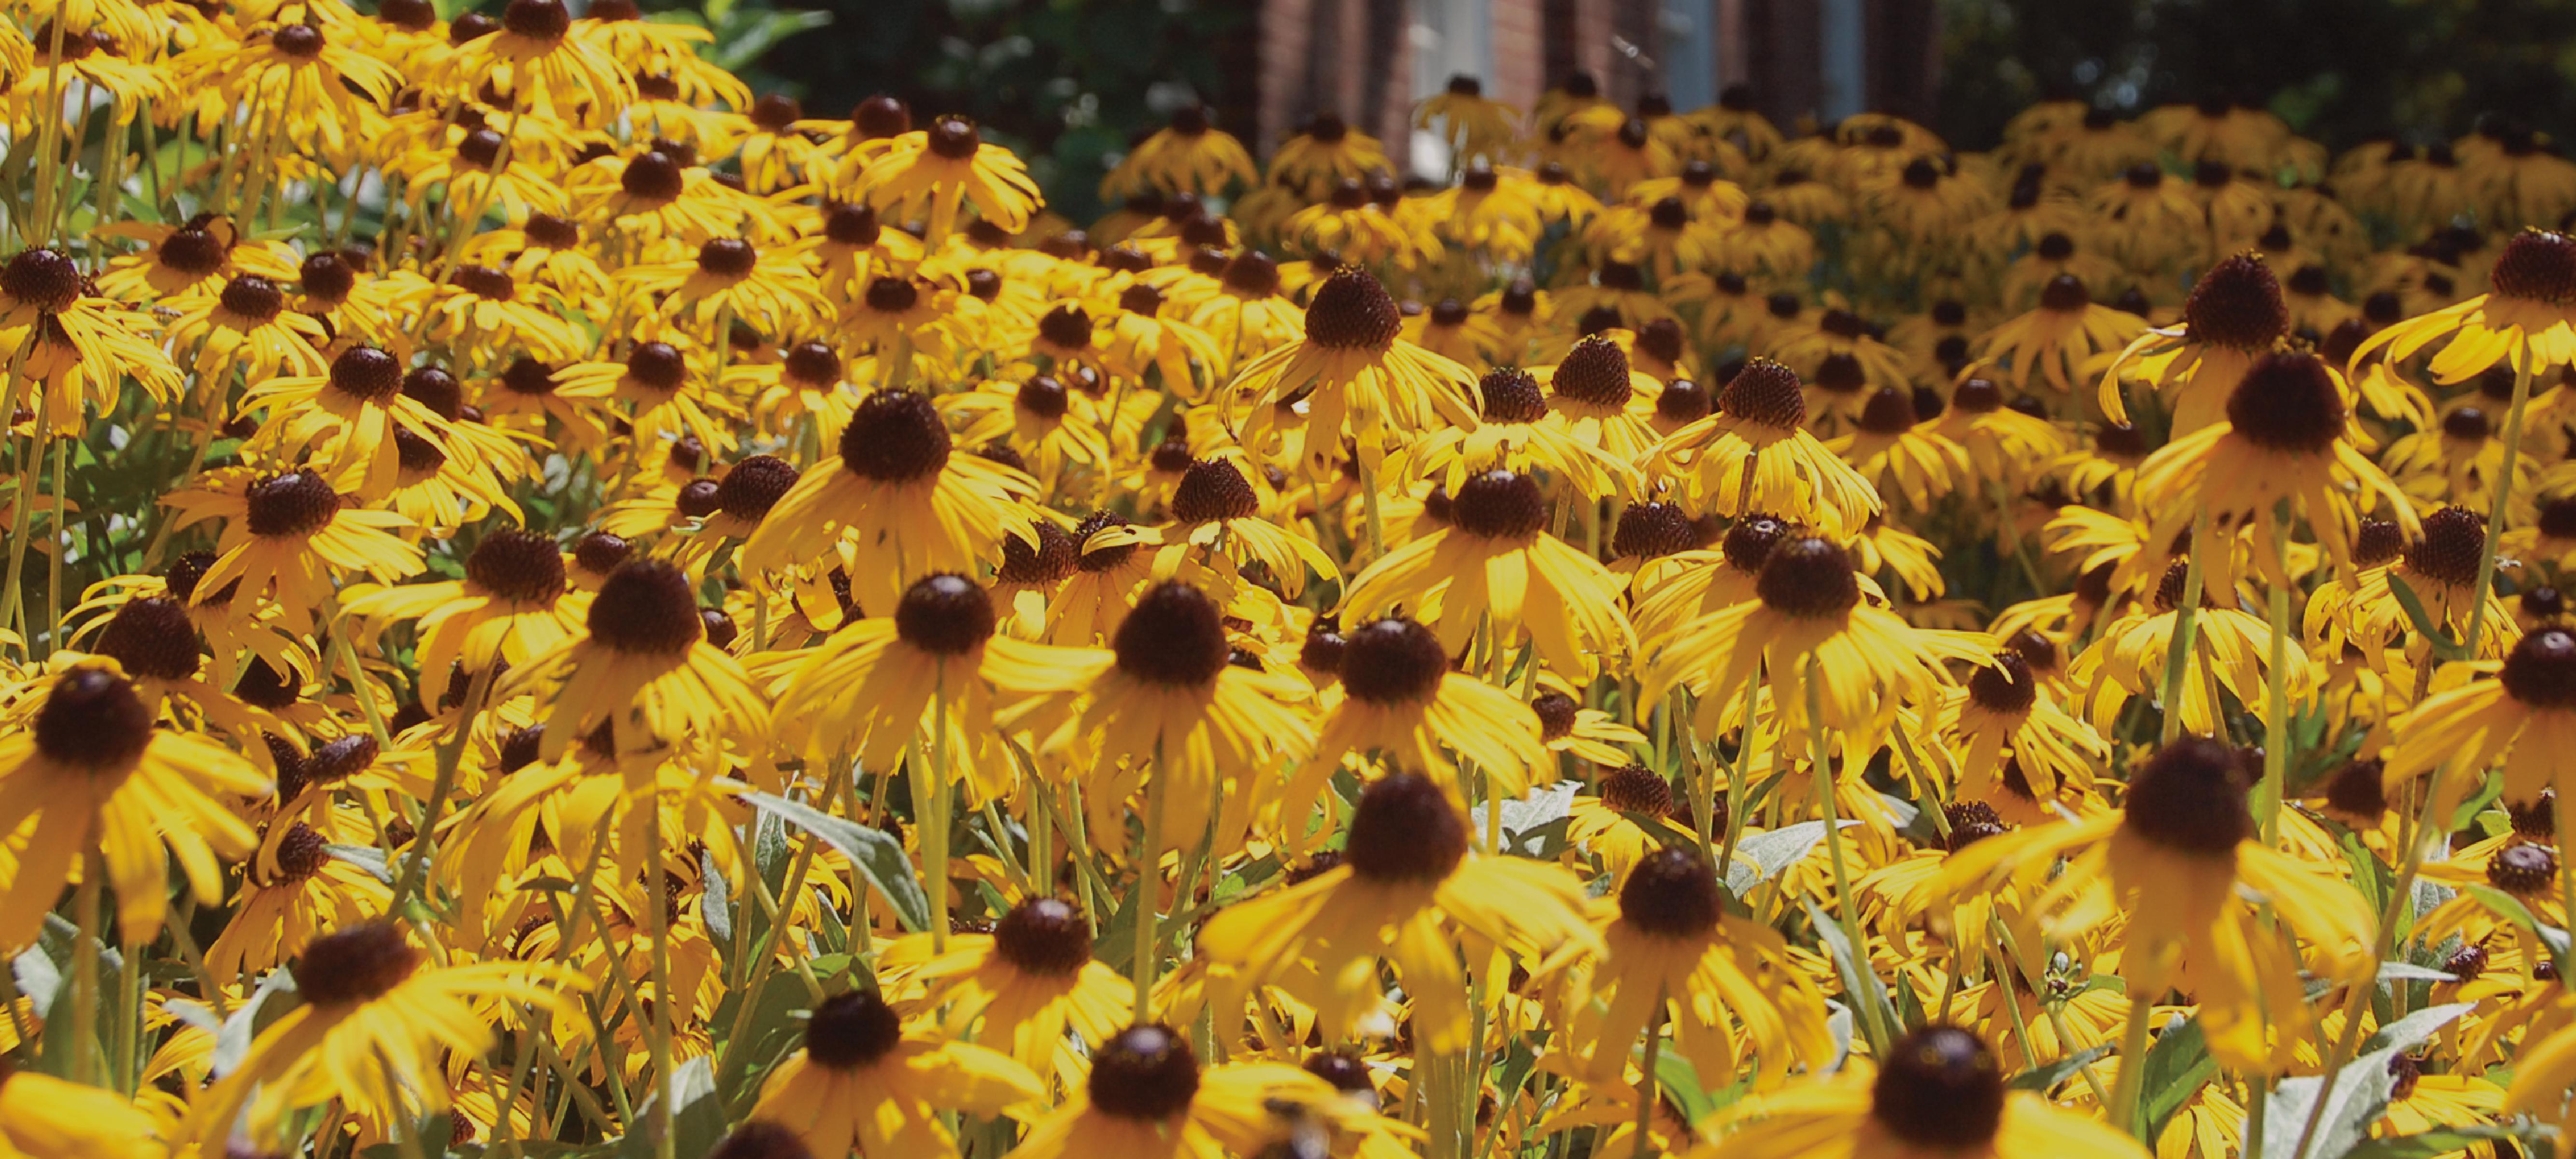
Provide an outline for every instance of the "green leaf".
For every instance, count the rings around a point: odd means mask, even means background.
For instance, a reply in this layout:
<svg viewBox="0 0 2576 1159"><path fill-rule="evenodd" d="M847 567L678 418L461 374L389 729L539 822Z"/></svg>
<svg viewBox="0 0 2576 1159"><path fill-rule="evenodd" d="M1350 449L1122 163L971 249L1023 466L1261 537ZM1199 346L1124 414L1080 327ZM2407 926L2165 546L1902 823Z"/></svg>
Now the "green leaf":
<svg viewBox="0 0 2576 1159"><path fill-rule="evenodd" d="M1825 822L1820 819L1800 822L1741 839L1734 850L1735 860L1728 868L1725 881L1731 892L1742 898L1756 885L1777 876L1813 852L1825 839ZM1847 829L1862 824L1854 819L1839 822L1839 828Z"/></svg>
<svg viewBox="0 0 2576 1159"><path fill-rule="evenodd" d="M2032 1068L2012 1077L2007 1083L2008 1088L2044 1093L2075 1076L2086 1066L2113 1053L2113 1046L2106 1043L2093 1047L2044 1066Z"/></svg>
<svg viewBox="0 0 2576 1159"><path fill-rule="evenodd" d="M1803 904L1841 978L1847 995L1856 1003L1866 1003L1866 1012L1855 1011L1860 1025L1869 1037L1873 1056L1884 1057L1889 1044L1883 1041L1886 1028L1898 1025L1897 1016L1879 979L1834 917L1810 898Z"/></svg>
<svg viewBox="0 0 2576 1159"><path fill-rule="evenodd" d="M818 811L803 804L763 792L748 792L741 795L754 806L794 824L843 853L896 912L905 929L915 932L926 930L930 920L929 905L924 889L900 843L884 832Z"/></svg>
<svg viewBox="0 0 2576 1159"><path fill-rule="evenodd" d="M332 858L360 867L382 883L391 886L394 882L394 877L383 850L373 846L326 844L324 850Z"/></svg>
<svg viewBox="0 0 2576 1159"><path fill-rule="evenodd" d="M2204 1031L2194 1016L2158 1034L2142 1062L2139 1112L2146 1126L2140 1136L2150 1139L2158 1138L2168 1122L2217 1072L2217 1062L2208 1052Z"/></svg>
<svg viewBox="0 0 2576 1159"><path fill-rule="evenodd" d="M2282 1079L2269 1095L2269 1120L2281 1127L2266 1134L2261 1159L2336 1159L2354 1149L2384 1112L2395 1083L2388 1066L2392 1056L2408 1049L2472 1008L2470 1004L2455 1004L2421 1010L2384 1027L2365 1045L2369 1048L2334 1074L2329 1088L2324 1075ZM2299 1151L2299 1137L2322 1098L2323 1114L2314 1114L2319 1126L2307 1150Z"/></svg>
<svg viewBox="0 0 2576 1159"><path fill-rule="evenodd" d="M1695 1124L1716 1109L1715 1103L1703 1086L1690 1062L1677 1051L1665 1050L1658 1054L1656 1061L1656 1079L1659 1087L1682 1111L1686 1121Z"/></svg>
<svg viewBox="0 0 2576 1159"><path fill-rule="evenodd" d="M734 940L730 887L715 859L712 849L701 849L700 866L702 876L701 909L712 941L719 950L729 953Z"/></svg>
<svg viewBox="0 0 2576 1159"><path fill-rule="evenodd" d="M2447 662L2466 658L2467 650L2432 622L2419 596L2402 576L2392 569L2386 577L2390 588L2414 629L2431 643L2435 656Z"/></svg>

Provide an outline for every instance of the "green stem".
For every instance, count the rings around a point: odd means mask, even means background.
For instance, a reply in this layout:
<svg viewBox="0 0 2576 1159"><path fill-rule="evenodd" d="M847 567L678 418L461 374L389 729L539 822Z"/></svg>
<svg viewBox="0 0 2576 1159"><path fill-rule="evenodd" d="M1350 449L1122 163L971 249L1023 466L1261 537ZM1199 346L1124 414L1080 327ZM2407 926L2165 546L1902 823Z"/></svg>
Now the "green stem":
<svg viewBox="0 0 2576 1159"><path fill-rule="evenodd" d="M436 770L430 796L424 804L422 817L411 858L394 890L387 913L401 914L407 900L423 886L430 860L435 856L435 831L448 796L452 793L462 753L488 697L499 663L484 664L470 679L467 696L452 735L436 749Z"/></svg>
<svg viewBox="0 0 2576 1159"><path fill-rule="evenodd" d="M1665 997L1659 987L1654 1008L1646 1027L1642 1069L1637 1088L1638 1107L1633 1155L1634 1159L1645 1159L1654 1154L1651 1142L1653 1113L1660 1096L1656 1073L1659 1061L1665 1005Z"/></svg>
<svg viewBox="0 0 2576 1159"><path fill-rule="evenodd" d="M99 986L99 949L104 947L99 934L101 885L105 872L102 856L96 850L86 854L82 866L82 877L75 890L74 913L76 932L72 953L74 971L70 1030L72 1051L68 1073L74 1081L94 1084Z"/></svg>
<svg viewBox="0 0 2576 1159"><path fill-rule="evenodd" d="M2478 658L2486 609L2493 586L2494 573L2517 466L2534 371L2533 365L2525 362L2516 366L2514 388L2503 437L2501 466L2494 481L2487 522L2487 534L2482 549L2478 573L2464 637L2465 654L2471 660Z"/></svg>
<svg viewBox="0 0 2576 1159"><path fill-rule="evenodd" d="M2203 588L2202 560L2206 552L2220 549L2209 543L2212 514L2210 507L2204 503L2195 515L2190 551L2187 556L2184 590L2176 611L2176 625L2169 643L2161 689L2164 712L2159 743L2170 743L2178 736L2183 726L2182 689L2197 633L2197 619ZM2151 584L2161 577L2147 577Z"/></svg>
<svg viewBox="0 0 2576 1159"><path fill-rule="evenodd" d="M1130 967L1134 982L1134 1021L1142 1025L1152 1014L1151 992L1157 970L1157 912L1159 888L1159 865L1169 774L1158 739L1151 778L1146 785L1147 805L1136 861L1137 880L1134 906L1134 957Z"/></svg>
<svg viewBox="0 0 2576 1159"><path fill-rule="evenodd" d="M672 1107L673 1081L671 1040L675 1001L670 988L670 958L665 899L667 886L660 827L658 782L639 806L646 810L644 842L647 861L646 894L643 900L651 943L651 968L654 997L650 1047L654 1087L651 1127L656 1159L675 1159L676 1149Z"/></svg>
<svg viewBox="0 0 2576 1159"><path fill-rule="evenodd" d="M2152 1011L2150 998L2143 996L2132 996L2119 1054L2120 1064L2116 1074L2110 1104L2110 1123L2114 1128L2130 1132L2144 1138L2146 1125L2138 1121L2136 1110L2142 1083Z"/></svg>
<svg viewBox="0 0 2576 1159"><path fill-rule="evenodd" d="M1810 657L1804 672L1806 705L1813 752L1816 793L1825 828L1825 840L1836 891L1839 916L1852 945L1854 974L1863 974L1873 969L1868 960L1866 935L1857 918L1842 839L1825 726L1821 718L1821 692L1822 676L1820 662ZM1889 1029L1881 1022L1879 1004L1857 993L1850 997L1860 1008L1874 1049L1882 1058L1890 1039Z"/></svg>

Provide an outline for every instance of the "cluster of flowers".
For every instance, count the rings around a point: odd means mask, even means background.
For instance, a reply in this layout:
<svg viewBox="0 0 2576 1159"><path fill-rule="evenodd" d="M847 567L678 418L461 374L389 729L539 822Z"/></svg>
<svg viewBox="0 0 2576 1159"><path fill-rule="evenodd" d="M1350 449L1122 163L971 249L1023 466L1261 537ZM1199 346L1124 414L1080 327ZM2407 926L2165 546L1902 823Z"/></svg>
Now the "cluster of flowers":
<svg viewBox="0 0 2576 1159"><path fill-rule="evenodd" d="M2576 459L2576 168L2509 125L2422 150L2378 143L2333 159L2263 111L2210 103L2121 119L2072 103L2033 107L1984 155L1883 115L1785 136L1736 93L1705 111L1614 107L1576 76L1522 114L1463 78L1418 110L1459 159L1448 183L1397 181L1378 142L1325 115L1259 167L1196 107L1135 142L1103 188L1124 207L1084 232L1046 213L1022 163L967 122L878 97L827 121L705 63L700 29L644 20L632 0L524 0L443 21L429 0L18 1L0 23L13 251L0 265L7 553L0 646L0 1159L186 1155L1131 1156L2184 1156L2492 1153L2553 1147L2576 1065L2562 826L2576 764Z"/></svg>

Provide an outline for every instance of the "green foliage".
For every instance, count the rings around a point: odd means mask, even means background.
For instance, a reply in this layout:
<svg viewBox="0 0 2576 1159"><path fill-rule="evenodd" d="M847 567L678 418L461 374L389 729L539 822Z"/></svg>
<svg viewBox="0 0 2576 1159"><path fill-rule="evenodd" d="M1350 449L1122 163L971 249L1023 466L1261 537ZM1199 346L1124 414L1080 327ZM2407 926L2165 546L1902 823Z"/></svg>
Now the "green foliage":
<svg viewBox="0 0 2576 1159"><path fill-rule="evenodd" d="M2109 0L2077 4L2054 0L1941 0L1944 60L1938 129L1963 148L1990 145L2013 112L2046 96L2068 96L2129 114L2162 104L2217 98L2267 106L2301 133L2342 149L2377 133L2393 132L2423 143L2467 132L2481 114L2502 113L2566 142L2576 129L2576 5L2562 0Z"/></svg>
<svg viewBox="0 0 2576 1159"><path fill-rule="evenodd" d="M817 116L841 116L866 96L885 91L909 101L918 116L949 111L974 117L990 139L1019 151L1043 186L1049 207L1080 223L1102 212L1096 185L1128 143L1129 131L1158 127L1171 109L1194 99L1217 105L1228 84L1248 85L1250 77L1231 77L1220 48L1230 35L1249 29L1258 7L1222 0L832 0L836 34L798 38L779 45L762 60L767 68L801 82L809 109ZM1225 125L1240 134L1249 126Z"/></svg>

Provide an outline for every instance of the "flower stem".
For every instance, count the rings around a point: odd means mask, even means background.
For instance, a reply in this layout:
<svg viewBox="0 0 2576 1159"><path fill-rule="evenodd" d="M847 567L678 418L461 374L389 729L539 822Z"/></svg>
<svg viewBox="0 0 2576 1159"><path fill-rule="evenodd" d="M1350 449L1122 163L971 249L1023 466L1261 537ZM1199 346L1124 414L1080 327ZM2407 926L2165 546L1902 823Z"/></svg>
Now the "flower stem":
<svg viewBox="0 0 2576 1159"><path fill-rule="evenodd" d="M1651 1145L1653 1113L1660 1096L1657 1076L1666 998L1659 987L1654 1007L1646 1026L1642 1067L1637 1087L1638 1110L1633 1155L1635 1159L1646 1159L1655 1153Z"/></svg>
<svg viewBox="0 0 2576 1159"><path fill-rule="evenodd" d="M2152 1017L2152 1003L2148 996L2132 996L2119 1054L2120 1064L2116 1072L2110 1104L2110 1124L2116 1129L2130 1132L2144 1139L2146 1125L2138 1121L2137 1108L2143 1080L2144 1056L2148 1048L2148 1034Z"/></svg>
<svg viewBox="0 0 2576 1159"><path fill-rule="evenodd" d="M498 665L497 659L473 673L454 733L436 749L436 771L431 791L423 806L422 819L411 856L395 888L387 912L398 916L415 891L423 888L429 862L435 856L435 831L448 796L452 793L463 749L488 698Z"/></svg>
<svg viewBox="0 0 2576 1159"><path fill-rule="evenodd" d="M2487 528L2463 642L2467 658L2478 658L2486 609L2493 587L2494 573L2517 466L2535 367L2524 361L2515 367L2514 387L2503 436L2501 465L2494 480L2487 518Z"/></svg>
<svg viewBox="0 0 2576 1159"><path fill-rule="evenodd" d="M1158 964L1156 956L1159 864L1169 771L1158 740L1152 774L1146 785L1147 805L1136 858L1137 881L1134 905L1134 956L1131 967L1134 984L1134 1021L1142 1025L1152 1013L1151 993Z"/></svg>
<svg viewBox="0 0 2576 1159"><path fill-rule="evenodd" d="M1837 899L1840 920L1852 945L1854 973L1870 971L1865 933L1857 918L1840 830L1834 778L1829 759L1825 727L1821 717L1821 690L1822 676L1820 662L1810 656L1804 671L1804 691L1814 759L1813 773ZM1890 1029L1880 1021L1880 1004L1855 993L1851 999L1859 1005L1874 1053L1882 1058L1890 1040Z"/></svg>
<svg viewBox="0 0 2576 1159"><path fill-rule="evenodd" d="M650 1033L650 1064L655 1084L650 1127L657 1159L675 1159L672 1054L671 1044L674 1000L670 986L671 972L666 904L667 886L660 827L659 782L656 778L639 806L647 812L643 820L646 869L644 908L651 942L651 968L654 999Z"/></svg>
<svg viewBox="0 0 2576 1159"><path fill-rule="evenodd" d="M68 1074L76 1082L91 1083L97 1060L95 1056L99 989L99 949L103 944L99 929L102 878L106 875L102 854L92 850L84 856L81 879L75 890L74 913L76 932L71 954L74 971L70 1028L72 1052Z"/></svg>
<svg viewBox="0 0 2576 1159"><path fill-rule="evenodd" d="M2210 507L2204 503L2195 516L2181 602L2176 609L2176 624L2168 646L2161 688L2164 712L2158 743L2170 743L2179 735L2183 725L2182 688L2197 634L2197 620L2204 580L2201 562L2206 552L2214 548L2208 543L2212 514ZM2161 577L2150 577L2151 583Z"/></svg>

